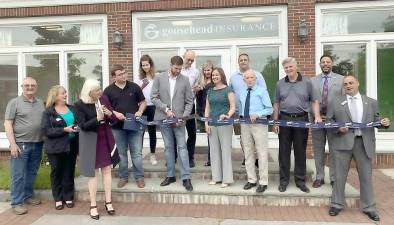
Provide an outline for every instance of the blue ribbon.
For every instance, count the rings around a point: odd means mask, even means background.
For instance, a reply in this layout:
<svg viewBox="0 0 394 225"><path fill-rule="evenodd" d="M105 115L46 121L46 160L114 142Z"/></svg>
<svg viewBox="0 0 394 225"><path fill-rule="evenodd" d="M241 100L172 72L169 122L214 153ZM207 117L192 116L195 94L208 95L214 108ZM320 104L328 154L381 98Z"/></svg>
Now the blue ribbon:
<svg viewBox="0 0 394 225"><path fill-rule="evenodd" d="M211 124L218 125L246 124L254 124L274 125L278 125L282 127L308 128L316 129L329 128L337 128L344 127L358 129L362 129L375 127L378 128L382 126L380 121L365 123L343 122L326 122L314 123L306 121L299 121L277 120L271 120L259 118L253 123L251 121L249 118L232 118L223 120L219 120L210 118L202 117L195 115L191 115L191 116L180 118L175 117L162 120L157 120L148 122L145 118L140 118L134 119L138 122L146 126L151 125L167 125L179 123L182 123L187 120L192 119L196 119L203 122L207 121Z"/></svg>

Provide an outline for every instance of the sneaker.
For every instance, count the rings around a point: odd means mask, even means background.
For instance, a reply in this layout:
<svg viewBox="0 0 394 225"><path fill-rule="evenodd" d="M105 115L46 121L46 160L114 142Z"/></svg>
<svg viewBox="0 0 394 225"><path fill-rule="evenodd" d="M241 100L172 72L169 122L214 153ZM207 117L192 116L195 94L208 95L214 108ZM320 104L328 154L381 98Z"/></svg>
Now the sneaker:
<svg viewBox="0 0 394 225"><path fill-rule="evenodd" d="M152 165L156 165L158 162L156 158L155 154L151 154L150 157L150 161Z"/></svg>
<svg viewBox="0 0 394 225"><path fill-rule="evenodd" d="M120 188L124 187L127 183L129 181L122 179L120 179L117 185L118 188Z"/></svg>
<svg viewBox="0 0 394 225"><path fill-rule="evenodd" d="M30 198L29 198L25 200L25 203L31 205L37 205L41 204L41 200L40 199L32 198L34 197Z"/></svg>
<svg viewBox="0 0 394 225"><path fill-rule="evenodd" d="M13 209L14 214L18 215L22 215L27 213L28 212L27 208L22 205L16 205Z"/></svg>

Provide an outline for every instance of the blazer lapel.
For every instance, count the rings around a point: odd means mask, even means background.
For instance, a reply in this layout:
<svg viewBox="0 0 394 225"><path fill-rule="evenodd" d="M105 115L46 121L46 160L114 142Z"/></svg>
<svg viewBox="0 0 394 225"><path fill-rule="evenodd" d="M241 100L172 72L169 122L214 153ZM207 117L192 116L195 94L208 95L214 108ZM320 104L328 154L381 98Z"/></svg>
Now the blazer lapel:
<svg viewBox="0 0 394 225"><path fill-rule="evenodd" d="M346 95L343 95L341 101L342 99L341 103L344 108L345 111L348 116L348 117L350 120L351 121L352 121L352 117L349 109L349 104L348 106L349 102L348 103L347 99Z"/></svg>
<svg viewBox="0 0 394 225"><path fill-rule="evenodd" d="M366 119L368 112L369 106L368 108L368 103L367 98L363 95L362 94L362 99L363 111L362 122L369 122L371 121L366 121Z"/></svg>
<svg viewBox="0 0 394 225"><path fill-rule="evenodd" d="M166 89L168 89L167 93L168 95L168 99L171 99L170 86L168 73L164 76L163 77L164 81L163 82L164 86L169 88Z"/></svg>

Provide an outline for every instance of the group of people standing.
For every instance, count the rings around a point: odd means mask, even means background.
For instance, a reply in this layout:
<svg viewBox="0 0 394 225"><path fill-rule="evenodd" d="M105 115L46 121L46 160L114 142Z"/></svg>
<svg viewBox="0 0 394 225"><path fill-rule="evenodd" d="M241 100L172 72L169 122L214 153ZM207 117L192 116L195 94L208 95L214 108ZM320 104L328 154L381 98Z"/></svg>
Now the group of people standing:
<svg viewBox="0 0 394 225"><path fill-rule="evenodd" d="M33 185L41 159L43 140L51 167L51 187L56 209L72 208L74 204L74 178L76 159L79 153L80 169L82 176L89 177L90 217L99 220L96 197L98 174L102 172L105 195L105 209L109 215L116 214L111 199L111 170L113 154L120 154L118 188L124 187L129 182L128 157L129 150L133 166L133 177L139 189L145 187L142 153L142 147L144 131L123 129L127 112L137 118L145 115L149 121L158 121L170 118L178 118L177 123L158 125L164 141L167 175L160 185L166 186L176 182L175 165L178 160L182 184L188 192L193 190L190 169L195 166L194 153L196 138L196 121L183 119L193 114L212 119L205 122L205 129L208 136L208 160L204 166L211 166L212 178L210 185L220 184L223 189L234 182L231 156L233 131L241 136L241 146L244 153L247 181L243 188L247 190L256 187L256 193L264 193L268 187L268 126L258 123L259 119L320 122L324 121L363 122L380 121L384 128L390 125L390 119L380 119L376 101L360 94L358 90L359 83L355 76L342 76L332 72L332 59L328 54L320 58L321 75L311 78L298 73L296 58L286 58L282 63L286 76L277 82L275 94L272 102L263 75L250 67L249 55L243 53L238 56L239 72L232 75L228 84L224 70L208 61L202 65L201 72L194 66L196 54L189 49L183 56L172 56L169 70L159 74L155 73L154 62L148 54L140 58L139 83L130 82L123 66L115 64L110 72L114 82L102 91L100 81L87 79L82 88L79 100L72 106L67 104L67 93L64 87L57 85L50 88L45 106L42 100L35 97L38 86L34 78L28 77L23 80L22 95L11 100L7 106L4 124L11 151L11 204L15 214L26 214L27 210L24 204L40 204L39 200L33 197ZM312 129L312 136L317 175L312 187L317 188L324 184L324 169L325 143L328 138L330 153L330 180L333 188L332 205L328 213L334 217L344 208L344 191L350 160L355 158L361 182L361 201L364 213L374 220L379 220L372 194L372 162L375 150L374 128L350 129L345 127L337 129ZM297 187L304 192L310 191L306 184L306 149L308 134L308 128L281 127L275 125L271 128L279 137L280 192L285 192L290 180L291 151L293 147L295 160L294 179ZM150 163L156 166L156 126L149 124ZM248 122L239 127L225 122L234 117L245 118ZM256 173L256 164L258 168L258 177Z"/></svg>

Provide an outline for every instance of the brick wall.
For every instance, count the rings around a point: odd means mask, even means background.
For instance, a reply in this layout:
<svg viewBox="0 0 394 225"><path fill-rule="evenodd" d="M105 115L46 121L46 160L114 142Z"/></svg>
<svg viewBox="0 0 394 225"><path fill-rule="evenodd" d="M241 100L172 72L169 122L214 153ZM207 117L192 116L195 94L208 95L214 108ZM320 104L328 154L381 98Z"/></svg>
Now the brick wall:
<svg viewBox="0 0 394 225"><path fill-rule="evenodd" d="M336 0L250 0L246 1L232 0L162 0L160 1L126 3L116 3L85 5L76 5L45 7L9 8L0 9L0 18L30 17L43 16L58 16L96 14L106 14L108 17L108 34L109 56L109 67L115 64L121 64L125 66L128 73L132 76L132 68L133 56L131 14L132 12L147 11L178 10L186 10L191 9L245 7L279 5L287 5L288 9L288 46L289 56L295 57L299 63L299 71L305 75L311 76L315 75L315 3L344 2ZM301 19L305 19L309 30L309 35L307 40L302 44L297 37L298 26ZM119 50L112 45L112 33L117 30L123 33L124 43ZM307 153L309 158L313 157L311 142L311 138L309 138ZM376 161L393 165L393 161L391 157L390 160L382 159L384 161Z"/></svg>

